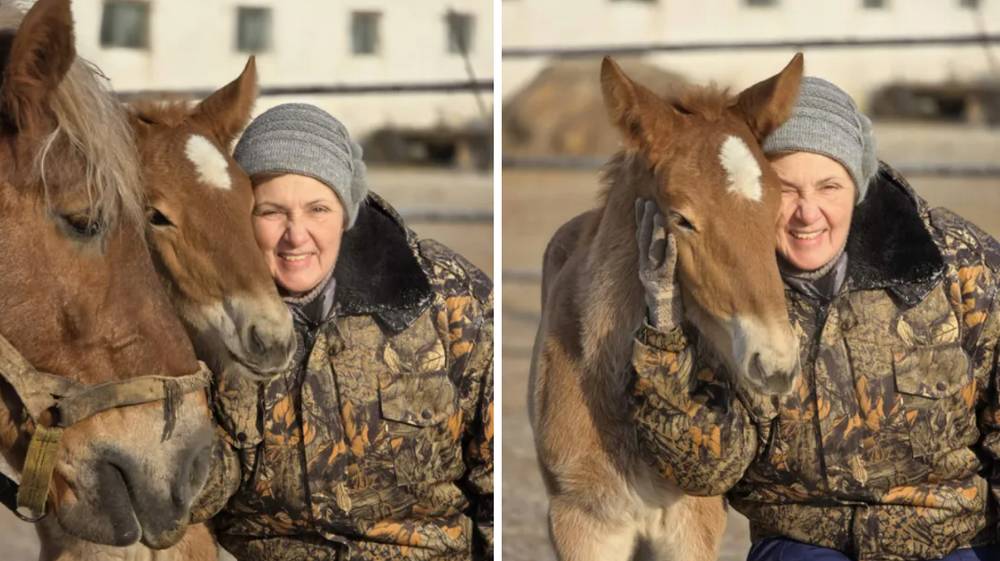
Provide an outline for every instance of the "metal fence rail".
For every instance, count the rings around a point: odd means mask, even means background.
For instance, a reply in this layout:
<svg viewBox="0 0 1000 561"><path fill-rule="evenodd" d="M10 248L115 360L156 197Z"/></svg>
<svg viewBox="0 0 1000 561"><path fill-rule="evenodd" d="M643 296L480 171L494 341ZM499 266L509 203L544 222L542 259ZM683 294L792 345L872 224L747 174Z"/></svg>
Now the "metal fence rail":
<svg viewBox="0 0 1000 561"><path fill-rule="evenodd" d="M433 209L411 208L403 208L398 211L407 222L429 222L434 223L493 224L493 211L488 209Z"/></svg>
<svg viewBox="0 0 1000 561"><path fill-rule="evenodd" d="M729 42L723 41L680 43L644 43L629 45L614 45L571 47L505 47L502 52L502 59L518 59L540 57L554 57L567 58L612 55L618 56L644 54L655 52L695 51L774 50L892 47L896 48L940 46L986 45L1000 42L1000 34L977 34L942 36L896 37L864 38L851 37L839 38L789 39L774 41L749 41Z"/></svg>
<svg viewBox="0 0 1000 561"><path fill-rule="evenodd" d="M921 163L908 163L893 163L893 168L905 175L922 176L957 177L1000 177L1000 163L943 163L939 162ZM502 164L504 169L597 170L607 162L607 158L593 157L557 156L541 156L539 157L504 157Z"/></svg>
<svg viewBox="0 0 1000 561"><path fill-rule="evenodd" d="M466 80L408 83L343 84L321 85L277 86L262 87L259 92L261 96L293 95L363 95L457 93L484 91L493 92L493 79L483 79L481 80ZM180 97L203 98L214 92L214 88L200 89L152 90L127 90L116 93L123 102L152 97Z"/></svg>

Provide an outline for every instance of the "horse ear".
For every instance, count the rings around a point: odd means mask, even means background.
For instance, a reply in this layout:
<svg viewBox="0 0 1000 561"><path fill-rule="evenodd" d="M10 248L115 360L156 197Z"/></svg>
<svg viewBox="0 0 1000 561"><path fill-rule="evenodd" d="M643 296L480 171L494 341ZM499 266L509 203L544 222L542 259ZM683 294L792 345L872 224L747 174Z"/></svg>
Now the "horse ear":
<svg viewBox="0 0 1000 561"><path fill-rule="evenodd" d="M788 119L797 100L803 71L803 54L798 52L780 73L748 88L739 94L736 104L737 109L745 118L756 138L761 141Z"/></svg>
<svg viewBox="0 0 1000 561"><path fill-rule="evenodd" d="M643 86L632 81L611 57L604 57L601 70L601 86L605 108L613 125L619 129L626 143L634 148L648 147L656 136L653 131L663 134L668 131L660 130L664 124L669 125L669 119L663 109L663 103L657 96Z"/></svg>
<svg viewBox="0 0 1000 561"><path fill-rule="evenodd" d="M19 130L28 130L42 125L52 91L57 87L71 67L76 55L74 40L72 16L68 0L39 0L24 17L12 41L7 64L3 71L3 84L0 90L0 106Z"/></svg>
<svg viewBox="0 0 1000 561"><path fill-rule="evenodd" d="M236 137L245 127L250 119L252 110L258 93L255 58L251 55L240 76L199 103L193 112L192 119L201 123L213 131L220 142L228 148Z"/></svg>

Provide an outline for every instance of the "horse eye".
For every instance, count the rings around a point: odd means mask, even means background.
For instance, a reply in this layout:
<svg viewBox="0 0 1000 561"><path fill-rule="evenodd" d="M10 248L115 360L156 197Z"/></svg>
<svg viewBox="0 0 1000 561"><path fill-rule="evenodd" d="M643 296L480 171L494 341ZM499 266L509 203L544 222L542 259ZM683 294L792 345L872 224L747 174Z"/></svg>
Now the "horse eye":
<svg viewBox="0 0 1000 561"><path fill-rule="evenodd" d="M103 233L106 227L100 220L86 213L62 215L61 217L64 222L74 234L84 238L92 238Z"/></svg>
<svg viewBox="0 0 1000 561"><path fill-rule="evenodd" d="M175 226L162 212L155 208L150 208L147 212L147 219L151 225L164 227L169 226Z"/></svg>
<svg viewBox="0 0 1000 561"><path fill-rule="evenodd" d="M672 211L670 214L670 220L678 227L688 231L697 232L697 228L684 216L676 211Z"/></svg>

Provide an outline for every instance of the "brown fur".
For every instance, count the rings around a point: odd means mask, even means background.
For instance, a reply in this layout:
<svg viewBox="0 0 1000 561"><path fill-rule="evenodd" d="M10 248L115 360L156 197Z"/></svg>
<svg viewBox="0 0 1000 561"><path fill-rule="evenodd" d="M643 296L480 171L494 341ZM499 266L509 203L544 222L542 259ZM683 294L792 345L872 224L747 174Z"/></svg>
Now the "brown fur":
<svg viewBox="0 0 1000 561"><path fill-rule="evenodd" d="M36 368L88 384L145 375L173 376L192 373L198 368L193 350L158 281L134 211L141 199L137 159L125 116L85 65L76 60L72 37L72 20L67 0L39 0L20 22L7 5L0 9L0 20L15 26L0 33L0 45L8 54L0 88L0 102L5 120L0 135L0 248L5 260L0 276L0 331ZM91 540L127 544L141 536L146 544L163 547L181 538L191 502L185 499L203 475L193 462L210 444L211 427L204 393L188 394L179 406L172 439L159 441L165 424L163 402L127 407L102 412L67 429L60 448L48 509L66 530ZM22 469L27 439L33 428L11 387L1 383L0 445L7 460L16 469ZM76 234L75 227L95 224L93 234ZM91 134L100 134L101 143L95 143Z"/></svg>
<svg viewBox="0 0 1000 561"><path fill-rule="evenodd" d="M797 56L783 73L732 98L713 88L697 89L665 101L631 80L608 58L602 69L602 87L610 118L622 132L626 148L609 163L604 173L605 187L597 208L572 220L557 231L546 250L543 272L542 319L535 345L529 401L539 460L550 497L550 531L559 558L568 561L645 558L699 561L715 559L725 520L722 498L687 496L641 463L627 411L632 336L644 317L643 288L639 281L634 205L637 198L654 199L666 218L678 245L678 274L688 318L703 334L737 315L752 317L792 340L773 248L780 191L774 173L767 166L756 141L788 117L801 74L801 56ZM763 172L764 199L757 204L726 193L727 176L719 161L719 146L728 135L741 138L750 149ZM679 214L698 227L697 236L680 227Z"/></svg>
<svg viewBox="0 0 1000 561"><path fill-rule="evenodd" d="M290 315L280 298L269 271L256 244L251 225L253 194L250 180L231 157L229 149L235 137L247 123L257 94L255 65L252 57L239 77L192 108L184 102L137 104L133 109L133 118L147 187L150 245L158 268L177 311L188 330L199 357L218 373L235 360L254 372L269 373L282 370L290 360L295 340ZM186 154L187 142L194 134L208 140L225 160L231 188L222 189L202 183L195 165ZM153 218L153 212L167 219L172 225L158 225Z"/></svg>
<svg viewBox="0 0 1000 561"><path fill-rule="evenodd" d="M254 368L265 371L282 367L289 360L294 339L290 318L254 240L250 219L252 191L249 179L230 157L228 148L236 134L247 124L256 94L256 74L252 57L239 78L195 106L185 101L136 103L131 110L137 135L149 205L175 221L175 227L148 226L151 249L173 304L196 344L199 358L219 369L231 367L234 359L226 344L243 345L224 340L226 329L209 311L225 308L227 297L234 306L253 306L238 317L273 331L270 335L275 341L257 355L248 350L240 352L263 366ZM45 561L78 561L126 559L215 561L218 545L203 524L190 526L184 539L172 548L154 552L137 543L125 549L94 544L69 537L53 524L40 529ZM201 183L191 161L185 156L185 143L193 133L208 137L229 163L231 190L221 190Z"/></svg>

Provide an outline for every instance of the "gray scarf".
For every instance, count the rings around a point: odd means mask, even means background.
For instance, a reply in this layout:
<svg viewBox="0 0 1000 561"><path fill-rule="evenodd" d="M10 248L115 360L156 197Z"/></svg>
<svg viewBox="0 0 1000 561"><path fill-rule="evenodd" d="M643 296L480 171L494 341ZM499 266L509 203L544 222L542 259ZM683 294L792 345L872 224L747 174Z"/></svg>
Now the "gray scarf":
<svg viewBox="0 0 1000 561"><path fill-rule="evenodd" d="M312 332L319 326L327 321L333 315L336 287L336 283L332 269L326 278L311 291L300 297L284 297L283 300L292 314L296 329L301 331Z"/></svg>
<svg viewBox="0 0 1000 561"><path fill-rule="evenodd" d="M842 288L847 275L847 265L848 257L844 246L837 255L822 267L813 271L803 271L788 263L779 255L778 260L780 273L785 283L802 294L812 299L824 302L830 302Z"/></svg>

